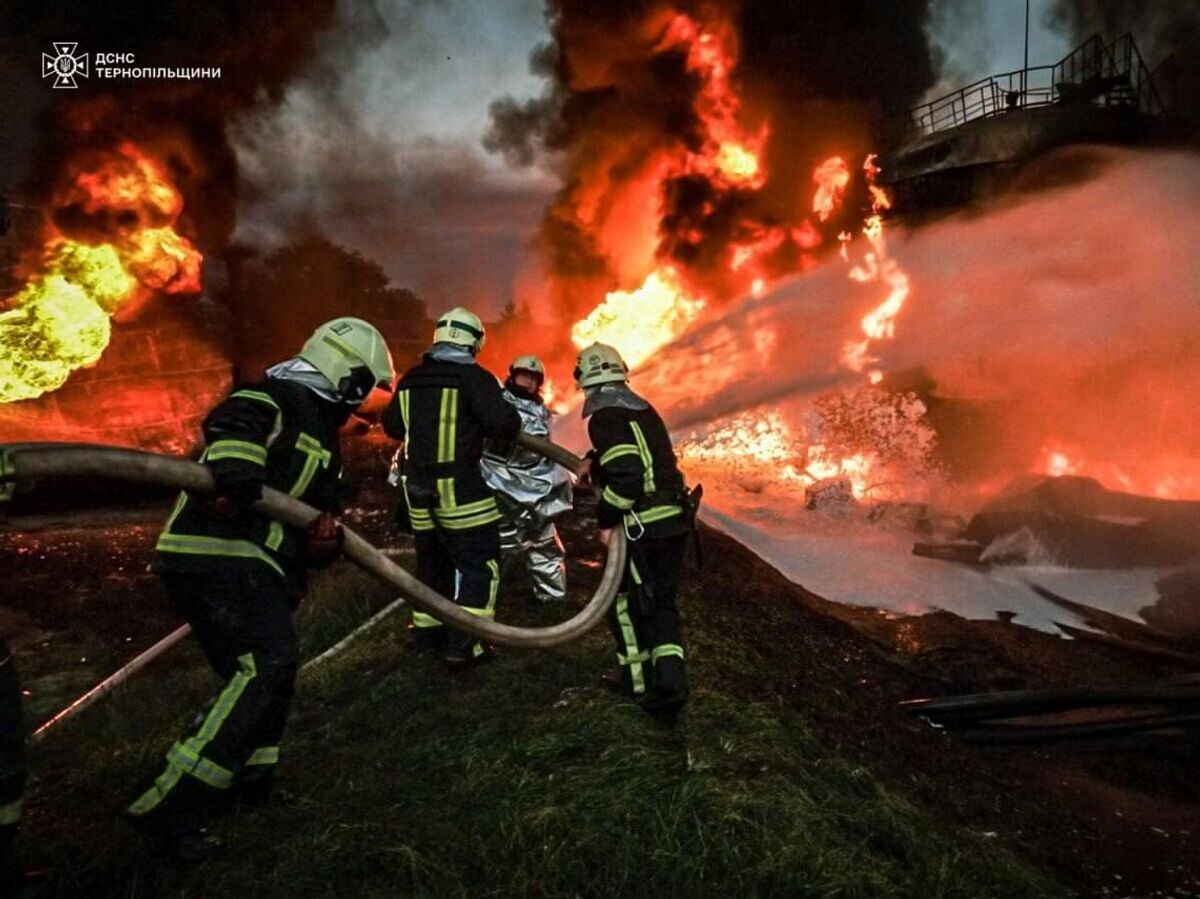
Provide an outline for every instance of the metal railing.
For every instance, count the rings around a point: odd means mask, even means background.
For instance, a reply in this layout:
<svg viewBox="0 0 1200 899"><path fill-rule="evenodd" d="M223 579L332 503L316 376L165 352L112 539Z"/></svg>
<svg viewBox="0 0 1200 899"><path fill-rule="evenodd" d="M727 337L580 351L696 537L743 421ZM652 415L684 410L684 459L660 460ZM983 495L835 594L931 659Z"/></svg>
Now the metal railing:
<svg viewBox="0 0 1200 899"><path fill-rule="evenodd" d="M1129 33L1107 44L1097 34L1054 65L1032 67L990 76L932 101L910 109L904 116L892 122L887 130L893 138L913 138L943 131L975 120L1027 108L1053 105L1080 104L1108 107L1131 107L1149 115L1164 115L1165 110L1150 73Z"/></svg>

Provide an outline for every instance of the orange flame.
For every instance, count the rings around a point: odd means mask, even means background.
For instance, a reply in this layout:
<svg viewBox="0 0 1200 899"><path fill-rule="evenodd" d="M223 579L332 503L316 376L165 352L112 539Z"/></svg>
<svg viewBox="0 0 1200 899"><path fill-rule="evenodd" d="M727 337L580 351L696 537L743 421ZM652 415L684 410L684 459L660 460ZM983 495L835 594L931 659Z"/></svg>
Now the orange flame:
<svg viewBox="0 0 1200 899"><path fill-rule="evenodd" d="M864 339L847 343L842 351L842 363L854 371L861 372L877 360L870 356L870 346L873 341L893 339L895 331L895 321L910 293L909 278L896 260L889 255L884 230L882 214L891 204L886 192L874 183L879 170L875 163L875 154L867 156L863 168L872 200L872 211L862 230L871 248L849 272L849 277L860 283L882 283L889 289L886 298L862 319L861 323ZM871 383L878 383L882 378L882 372L873 370L867 373ZM847 241L842 241L843 257L847 258Z"/></svg>
<svg viewBox="0 0 1200 899"><path fill-rule="evenodd" d="M572 340L578 349L597 341L615 346L630 367L635 367L677 336L692 322L705 306L704 300L690 297L685 293L673 268L667 267L652 272L641 286L631 291L614 291L607 294L605 301L572 328Z"/></svg>
<svg viewBox="0 0 1200 899"><path fill-rule="evenodd" d="M826 221L840 204L850 179L850 172L844 160L839 156L834 156L821 163L813 172L812 180L817 186L812 203L812 210L822 222Z"/></svg>
<svg viewBox="0 0 1200 899"><path fill-rule="evenodd" d="M859 453L837 459L822 443L809 443L797 437L785 418L777 411L770 411L763 415L744 413L699 439L682 442L677 449L681 463L692 472L715 469L746 479L771 483L793 483L809 486L826 479L844 477L849 481L855 498L862 498L877 488L872 478L873 462L867 455Z"/></svg>
<svg viewBox="0 0 1200 899"><path fill-rule="evenodd" d="M40 269L17 294L0 304L0 404L33 398L61 387L74 370L97 363L112 336L109 319L156 292L193 293L200 290L201 253L173 229L184 203L164 167L135 145L125 141L112 153L104 154L97 166L76 171L56 197L57 205L74 207L96 220L111 237L110 242L92 243L70 239L50 226Z"/></svg>
<svg viewBox="0 0 1200 899"><path fill-rule="evenodd" d="M703 26L688 15L680 14L672 19L661 42L663 48L682 46L687 48L687 69L699 78L701 86L696 105L696 111L705 129L706 139L700 151L691 155L688 161L688 170L716 179L726 184L756 188L765 183L766 175L760 155L770 131L765 124L755 133L746 132L740 124L741 102L731 83L730 76L738 57L737 35L727 23L708 23Z"/></svg>

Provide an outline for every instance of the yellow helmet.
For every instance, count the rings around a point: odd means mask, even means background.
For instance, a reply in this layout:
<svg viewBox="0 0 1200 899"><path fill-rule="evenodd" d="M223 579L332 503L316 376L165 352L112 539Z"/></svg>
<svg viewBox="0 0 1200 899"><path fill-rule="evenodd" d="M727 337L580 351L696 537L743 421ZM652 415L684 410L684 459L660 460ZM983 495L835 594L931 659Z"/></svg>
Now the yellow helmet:
<svg viewBox="0 0 1200 899"><path fill-rule="evenodd" d="M580 351L574 371L575 380L582 389L605 383L628 381L628 368L616 349L608 345L600 343L594 343Z"/></svg>
<svg viewBox="0 0 1200 899"><path fill-rule="evenodd" d="M382 334L370 323L354 317L340 317L320 325L306 342L298 355L311 364L331 382L344 401L351 403L362 403L375 387L390 387L394 377L392 357Z"/></svg>
<svg viewBox="0 0 1200 899"><path fill-rule="evenodd" d="M439 316L434 333L434 342L445 342L465 347L476 354L483 346L486 338L484 325L479 317L463 307L455 307Z"/></svg>

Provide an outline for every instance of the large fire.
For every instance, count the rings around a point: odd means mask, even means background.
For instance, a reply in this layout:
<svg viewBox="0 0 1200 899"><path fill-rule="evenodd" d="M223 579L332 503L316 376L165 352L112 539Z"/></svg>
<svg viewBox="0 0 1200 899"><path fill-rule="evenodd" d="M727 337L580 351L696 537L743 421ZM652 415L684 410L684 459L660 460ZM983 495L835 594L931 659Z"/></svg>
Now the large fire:
<svg viewBox="0 0 1200 899"><path fill-rule="evenodd" d="M41 256L22 289L0 304L0 404L30 399L61 387L73 371L97 363L110 340L112 318L128 317L156 293L194 293L199 291L201 254L174 229L184 204L165 167L136 145L126 141L112 151L90 155L76 163L53 198L53 207L71 211L71 223L61 227L48 221Z"/></svg>
<svg viewBox="0 0 1200 899"><path fill-rule="evenodd" d="M729 248L721 287L681 274L671 263L659 262L636 288L610 291L602 302L572 326L571 338L577 348L598 340L616 346L635 369L693 325L731 283L740 295L761 296L780 277L810 266L823 237L808 218L792 224L744 221ZM761 189L767 177L764 155L771 134L768 123L745 127L741 102L731 80L738 53L736 34L721 20L703 24L684 14L670 20L660 46L686 49L687 69L700 83L693 109L704 133L700 143L653 167L641 186L646 202L661 205L671 178L704 178L715 193ZM848 477L858 497L878 493L871 452L836 452L808 433L801 440L780 413L771 410L763 418L732 421L700 443L683 446L684 459L706 466L739 460L774 466L780 478L812 483L832 477ZM887 252L882 215L891 203L874 181L879 170L872 155L862 167L872 208L862 228L869 247L850 269L850 278L862 283L882 282L888 287L888 297L863 319L864 339L847 345L842 362L861 373L872 361L868 352L871 341L892 336L895 318L908 292L907 277ZM811 173L812 197L806 207L817 222L824 224L841 209L853 176L843 157L837 154L820 162ZM635 234L622 246L626 260L647 257L647 249ZM791 269L770 264L785 247L796 252ZM678 239L700 245L705 235L685 231ZM764 349L773 342L773 334L764 331L758 338ZM870 381L877 382L882 374L873 368ZM842 249L845 254L850 237L843 235Z"/></svg>

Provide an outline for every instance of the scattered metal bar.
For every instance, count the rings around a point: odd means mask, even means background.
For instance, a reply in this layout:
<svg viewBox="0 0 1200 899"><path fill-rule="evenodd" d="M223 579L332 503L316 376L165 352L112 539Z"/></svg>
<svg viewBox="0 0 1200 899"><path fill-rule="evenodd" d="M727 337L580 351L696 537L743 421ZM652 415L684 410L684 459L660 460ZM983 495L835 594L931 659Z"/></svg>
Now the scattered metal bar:
<svg viewBox="0 0 1200 899"><path fill-rule="evenodd" d="M1153 703L1200 703L1200 685L1162 683L1148 686L1100 689L1071 689L1028 691L1014 691L903 701L900 706L910 714L933 719L948 726L960 726L972 722L1061 712L1084 708Z"/></svg>
<svg viewBox="0 0 1200 899"><path fill-rule="evenodd" d="M1130 734L1200 726L1200 711L1189 711L1135 716L1084 723L1034 726L1018 725L998 725L982 726L975 729L957 732L957 736L970 742L1000 744L1048 741L1086 737L1122 736Z"/></svg>
<svg viewBox="0 0 1200 899"><path fill-rule="evenodd" d="M406 601L401 598L392 602L376 613L339 641L318 655L304 663L300 670L307 670L324 661L338 654L343 650L354 640L406 605Z"/></svg>
<svg viewBox="0 0 1200 899"><path fill-rule="evenodd" d="M1200 669L1200 657L1160 646L1079 628L1059 622L1054 622L1057 627L1066 634L1078 640L1128 652L1156 660L1195 669Z"/></svg>
<svg viewBox="0 0 1200 899"><path fill-rule="evenodd" d="M62 721L93 704L97 700L124 682L132 675L185 638L191 631L190 625L184 624L161 639L111 675L83 694L36 729L31 738L36 741L42 739L47 731Z"/></svg>
<svg viewBox="0 0 1200 899"><path fill-rule="evenodd" d="M1120 638L1144 642L1159 643L1175 649L1182 648L1182 643L1176 637L1147 625L1101 609L1062 596L1038 584L1028 580L1024 582L1040 597L1079 616L1090 626Z"/></svg>

